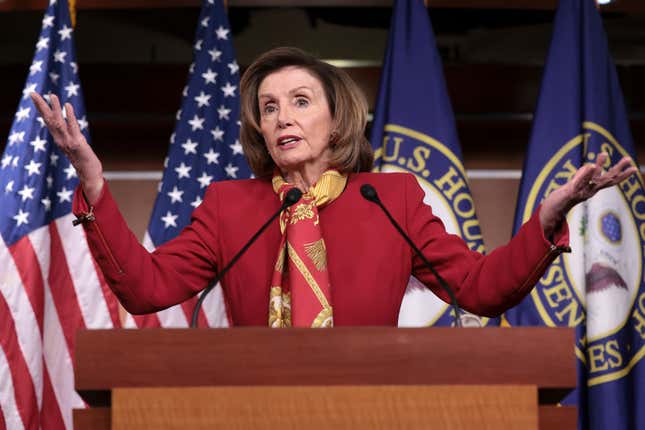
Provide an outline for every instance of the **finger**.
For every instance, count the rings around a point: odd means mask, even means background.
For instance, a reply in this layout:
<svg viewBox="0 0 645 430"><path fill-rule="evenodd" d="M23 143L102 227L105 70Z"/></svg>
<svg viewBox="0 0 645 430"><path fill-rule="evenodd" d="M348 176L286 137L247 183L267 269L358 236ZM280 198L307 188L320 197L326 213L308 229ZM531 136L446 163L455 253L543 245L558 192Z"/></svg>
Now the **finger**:
<svg viewBox="0 0 645 430"><path fill-rule="evenodd" d="M41 95L33 91L30 95L33 102L35 106L43 118L44 119L51 114L51 110L47 102L43 99Z"/></svg>
<svg viewBox="0 0 645 430"><path fill-rule="evenodd" d="M602 168L602 167L606 162L606 161L609 156L609 154L605 152L600 152L596 158L595 163L596 165Z"/></svg>
<svg viewBox="0 0 645 430"><path fill-rule="evenodd" d="M74 137L80 136L81 132L80 127L76 118L73 106L69 103L65 103L65 108L67 116L67 122L68 132Z"/></svg>
<svg viewBox="0 0 645 430"><path fill-rule="evenodd" d="M55 94L50 94L50 102L52 113L50 120L47 124L50 131L54 136L55 139L64 139L67 131L66 126L65 120L63 116L61 107L60 102L58 98Z"/></svg>

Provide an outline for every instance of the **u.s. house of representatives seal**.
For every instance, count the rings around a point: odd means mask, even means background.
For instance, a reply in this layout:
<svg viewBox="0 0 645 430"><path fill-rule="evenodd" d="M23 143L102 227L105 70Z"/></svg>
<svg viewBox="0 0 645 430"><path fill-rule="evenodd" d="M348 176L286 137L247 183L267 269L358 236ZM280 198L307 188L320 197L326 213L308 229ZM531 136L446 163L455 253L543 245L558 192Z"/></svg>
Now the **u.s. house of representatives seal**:
<svg viewBox="0 0 645 430"><path fill-rule="evenodd" d="M384 172L409 172L415 175L425 194L424 202L432 207L433 211L443 222L447 232L458 235L466 241L470 249L483 252L484 246L479 222L476 216L474 204L467 180L465 170L458 156L447 146L430 136L408 128L388 123L384 129L383 145L375 152L375 163ZM403 302L399 319L399 326L449 325L453 318L448 305L433 294L415 278L411 278ZM461 318L464 325L478 326L486 323L487 319L466 314Z"/></svg>
<svg viewBox="0 0 645 430"><path fill-rule="evenodd" d="M543 322L548 326L566 326L577 327L576 355L585 364L588 374L588 385L591 386L618 379L626 375L645 353L645 287L643 269L645 238L645 192L641 175L632 175L618 186L603 190L588 201L575 207L568 215L572 253L560 255L547 270L530 296ZM586 162L594 162L601 151L609 155L605 168L616 163L628 153L608 131L593 122L584 122L582 134L574 137L563 145L546 164L531 188L523 214L523 222L528 219L542 200L551 192L568 181L578 168L581 155Z"/></svg>

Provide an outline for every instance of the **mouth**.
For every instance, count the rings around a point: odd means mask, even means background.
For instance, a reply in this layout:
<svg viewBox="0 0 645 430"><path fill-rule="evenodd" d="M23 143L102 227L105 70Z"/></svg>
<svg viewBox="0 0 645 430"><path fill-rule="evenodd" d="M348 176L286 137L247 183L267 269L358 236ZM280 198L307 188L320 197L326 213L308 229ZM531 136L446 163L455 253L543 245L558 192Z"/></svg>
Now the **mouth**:
<svg viewBox="0 0 645 430"><path fill-rule="evenodd" d="M290 135L288 136L284 136L280 137L277 141L277 146L283 148L287 149L286 148L294 146L295 144L301 140L301 138L297 136Z"/></svg>
<svg viewBox="0 0 645 430"><path fill-rule="evenodd" d="M588 293L599 292L605 290L611 287L628 290L626 283L618 272L611 267L598 263L594 263L591 268L591 269L586 275L586 288Z"/></svg>

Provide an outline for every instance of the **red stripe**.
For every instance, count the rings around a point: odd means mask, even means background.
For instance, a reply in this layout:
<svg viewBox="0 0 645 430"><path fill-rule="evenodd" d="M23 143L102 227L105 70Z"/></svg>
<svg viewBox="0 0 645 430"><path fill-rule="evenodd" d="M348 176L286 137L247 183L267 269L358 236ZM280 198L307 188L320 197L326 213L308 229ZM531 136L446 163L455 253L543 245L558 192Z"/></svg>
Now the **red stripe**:
<svg viewBox="0 0 645 430"><path fill-rule="evenodd" d="M54 430L65 429L65 425L58 402L55 396L47 368L47 366L44 366L43 373L43 395L41 415L41 427L43 430L52 429ZM64 405L62 406L71 408L71 405ZM71 415L71 411L67 412Z"/></svg>
<svg viewBox="0 0 645 430"><path fill-rule="evenodd" d="M195 296L181 303L181 305L189 325L192 320L192 315L196 304L199 297ZM208 327L209 325L202 306L198 313L198 327Z"/></svg>
<svg viewBox="0 0 645 430"><path fill-rule="evenodd" d="M78 300L72 279L68 269L67 261L58 231L55 223L50 223L49 230L51 239L50 252L50 262L48 280L52 297L64 335L70 357L73 362L74 356L74 336L77 329L85 328L85 326Z"/></svg>
<svg viewBox="0 0 645 430"><path fill-rule="evenodd" d="M0 345L3 349L9 366L13 383L15 400L23 424L26 429L38 429L39 425L39 414L36 394L32 379L24 357L19 344L15 329L15 325L8 305L4 296L0 293L0 328ZM33 341L39 341L37 338Z"/></svg>
<svg viewBox="0 0 645 430"><path fill-rule="evenodd" d="M103 295L114 328L120 328L122 325L120 320L119 311L118 301L116 297L105 280L105 279L101 270L92 256L89 256L93 264Z"/></svg>
<svg viewBox="0 0 645 430"><path fill-rule="evenodd" d="M133 318L138 328L157 328L161 327L160 321L156 313L151 314L137 315L133 315Z"/></svg>
<svg viewBox="0 0 645 430"><path fill-rule="evenodd" d="M0 405L0 429L7 429L6 424L4 420L4 414L1 403Z"/></svg>
<svg viewBox="0 0 645 430"><path fill-rule="evenodd" d="M44 302L44 284L42 275L36 254L28 237L24 236L8 248L12 256L36 318L42 336L43 330Z"/></svg>

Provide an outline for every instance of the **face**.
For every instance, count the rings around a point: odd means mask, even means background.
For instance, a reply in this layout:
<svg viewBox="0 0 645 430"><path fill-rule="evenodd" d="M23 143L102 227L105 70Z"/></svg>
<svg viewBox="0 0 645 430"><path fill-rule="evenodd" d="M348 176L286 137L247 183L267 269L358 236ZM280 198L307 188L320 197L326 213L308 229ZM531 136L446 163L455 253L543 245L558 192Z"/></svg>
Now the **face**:
<svg viewBox="0 0 645 430"><path fill-rule="evenodd" d="M298 171L316 174L320 174L329 167L330 145L330 136L333 129L333 121L322 84L319 80L306 70L298 67L286 67L266 76L258 88L258 95L261 130L269 153L275 163L285 176L289 176L290 172Z"/></svg>

